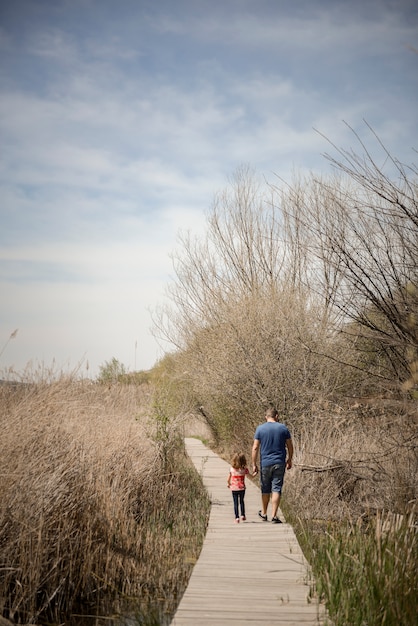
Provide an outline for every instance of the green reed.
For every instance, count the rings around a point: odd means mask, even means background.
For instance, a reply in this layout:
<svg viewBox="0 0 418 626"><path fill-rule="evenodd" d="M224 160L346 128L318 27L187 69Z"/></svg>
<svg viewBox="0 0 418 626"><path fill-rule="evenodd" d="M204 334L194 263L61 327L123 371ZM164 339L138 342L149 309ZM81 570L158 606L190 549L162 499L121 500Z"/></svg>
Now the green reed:
<svg viewBox="0 0 418 626"><path fill-rule="evenodd" d="M417 528L413 510L409 515L397 516L390 513L379 513L366 524L361 519L357 523L329 524L326 529L314 529L312 525L299 524L301 538L307 557L311 564L315 581L315 592L325 603L333 626L415 626L418 614L417 551Z"/></svg>

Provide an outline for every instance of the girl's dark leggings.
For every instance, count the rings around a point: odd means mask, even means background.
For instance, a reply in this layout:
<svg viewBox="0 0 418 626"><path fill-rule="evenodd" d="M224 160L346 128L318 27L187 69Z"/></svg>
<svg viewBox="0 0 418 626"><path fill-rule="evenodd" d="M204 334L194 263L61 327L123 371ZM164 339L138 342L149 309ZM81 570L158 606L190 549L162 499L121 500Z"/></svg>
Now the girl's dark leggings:
<svg viewBox="0 0 418 626"><path fill-rule="evenodd" d="M232 491L234 506L235 519L240 517L239 511L239 507L241 511L241 516L245 516L245 506L244 502L245 490L240 490L242 491Z"/></svg>

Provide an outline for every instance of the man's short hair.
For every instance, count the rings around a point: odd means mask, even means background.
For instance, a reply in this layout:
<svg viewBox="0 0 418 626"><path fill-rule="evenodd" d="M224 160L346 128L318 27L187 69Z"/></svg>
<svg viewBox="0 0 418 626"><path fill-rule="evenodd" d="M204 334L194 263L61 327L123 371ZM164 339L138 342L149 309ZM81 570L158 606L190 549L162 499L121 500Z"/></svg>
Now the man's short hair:
<svg viewBox="0 0 418 626"><path fill-rule="evenodd" d="M276 419L278 415L278 412L276 408L272 407L271 407L267 409L266 413L266 417Z"/></svg>

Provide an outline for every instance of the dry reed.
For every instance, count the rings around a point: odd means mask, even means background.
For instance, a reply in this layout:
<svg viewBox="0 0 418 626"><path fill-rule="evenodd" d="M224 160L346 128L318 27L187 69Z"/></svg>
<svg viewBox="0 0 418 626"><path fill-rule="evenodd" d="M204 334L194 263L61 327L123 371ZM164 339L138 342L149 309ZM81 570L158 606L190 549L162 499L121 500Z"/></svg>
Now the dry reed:
<svg viewBox="0 0 418 626"><path fill-rule="evenodd" d="M379 405L329 406L301 419L295 433L295 461L293 470L287 474L287 498L296 510L302 509L305 517L312 519L343 520L374 515L376 511L384 510L402 514L410 511L411 504L418 498L418 488L416 477L418 473L418 462L417 447L418 439L416 406L399 404L390 408L389 404L383 403Z"/></svg>
<svg viewBox="0 0 418 626"><path fill-rule="evenodd" d="M122 613L129 609L141 615L141 623L146 623L146 614L159 614L158 623L163 623L174 610L204 536L208 503L200 483L181 452L174 451L169 470L161 465L155 442L150 438L149 391L147 386L123 385L102 386L62 376L57 381L0 385L1 470L0 497L0 614L19 623L34 624L65 619L68 624L75 614L105 615ZM80 623L80 618L73 618L73 623Z"/></svg>
<svg viewBox="0 0 418 626"><path fill-rule="evenodd" d="M284 505L287 516L294 524L312 567L317 582L316 591L325 602L334 626L364 626L368 624L415 626L418 608L416 503L418 486L416 479L418 472L416 406L412 404L376 402L345 407L329 406L302 421L295 438L295 466L286 476Z"/></svg>

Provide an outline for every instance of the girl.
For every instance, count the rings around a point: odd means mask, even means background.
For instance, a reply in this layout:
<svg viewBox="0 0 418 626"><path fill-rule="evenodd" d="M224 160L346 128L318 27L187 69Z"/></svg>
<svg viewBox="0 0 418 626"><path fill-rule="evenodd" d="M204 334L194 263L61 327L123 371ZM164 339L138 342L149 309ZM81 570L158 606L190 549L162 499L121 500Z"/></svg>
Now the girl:
<svg viewBox="0 0 418 626"><path fill-rule="evenodd" d="M234 507L235 519L235 523L240 523L239 508L241 512L241 521L246 521L244 500L245 492L245 477L249 472L245 455L242 453L235 453L232 458L230 470L227 483L232 492Z"/></svg>

